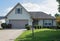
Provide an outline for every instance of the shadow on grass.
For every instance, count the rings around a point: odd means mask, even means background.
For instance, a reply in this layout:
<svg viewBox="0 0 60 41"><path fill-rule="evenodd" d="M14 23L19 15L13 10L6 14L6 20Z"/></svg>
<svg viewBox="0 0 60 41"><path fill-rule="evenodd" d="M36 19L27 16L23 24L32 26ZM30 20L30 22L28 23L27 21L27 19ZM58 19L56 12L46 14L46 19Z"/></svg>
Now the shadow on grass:
<svg viewBox="0 0 60 41"><path fill-rule="evenodd" d="M16 40L21 41L60 41L60 31L56 30L57 31L49 30L46 30L42 31L38 31L34 32L34 36L33 38L32 33L25 35L25 37L20 37ZM31 32L30 30L29 32ZM26 33L28 33L27 31Z"/></svg>

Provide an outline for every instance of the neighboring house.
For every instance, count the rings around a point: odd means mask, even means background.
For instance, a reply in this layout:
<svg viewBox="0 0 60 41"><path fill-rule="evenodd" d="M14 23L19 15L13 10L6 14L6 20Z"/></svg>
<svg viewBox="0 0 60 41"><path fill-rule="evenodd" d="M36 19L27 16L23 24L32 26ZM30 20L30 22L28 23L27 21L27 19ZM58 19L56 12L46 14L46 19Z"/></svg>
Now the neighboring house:
<svg viewBox="0 0 60 41"><path fill-rule="evenodd" d="M3 28L1 27L2 21L0 21L0 22L0 28Z"/></svg>
<svg viewBox="0 0 60 41"><path fill-rule="evenodd" d="M0 16L0 28L2 28L1 25L3 23L5 23L5 16Z"/></svg>
<svg viewBox="0 0 60 41"><path fill-rule="evenodd" d="M31 25L37 25L37 24L41 26L56 26L56 23L55 18L50 15L47 14L43 12L29 12L19 3L6 15L6 19L5 20L7 24L12 24L12 28L16 28L14 29L18 28L16 29L21 29L25 27L25 23L26 24L33 26Z"/></svg>

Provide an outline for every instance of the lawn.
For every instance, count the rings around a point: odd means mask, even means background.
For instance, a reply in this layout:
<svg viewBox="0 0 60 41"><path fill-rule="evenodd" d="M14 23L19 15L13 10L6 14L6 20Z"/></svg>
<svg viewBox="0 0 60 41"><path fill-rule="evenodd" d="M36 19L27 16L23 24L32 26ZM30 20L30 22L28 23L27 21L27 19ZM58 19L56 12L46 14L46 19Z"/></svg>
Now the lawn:
<svg viewBox="0 0 60 41"><path fill-rule="evenodd" d="M15 41L60 41L60 30L52 29L38 29L40 30L36 29L38 30L34 30L34 37L32 37L32 31L30 30L28 30L23 33L22 32L22 36L21 34L17 39L16 37Z"/></svg>

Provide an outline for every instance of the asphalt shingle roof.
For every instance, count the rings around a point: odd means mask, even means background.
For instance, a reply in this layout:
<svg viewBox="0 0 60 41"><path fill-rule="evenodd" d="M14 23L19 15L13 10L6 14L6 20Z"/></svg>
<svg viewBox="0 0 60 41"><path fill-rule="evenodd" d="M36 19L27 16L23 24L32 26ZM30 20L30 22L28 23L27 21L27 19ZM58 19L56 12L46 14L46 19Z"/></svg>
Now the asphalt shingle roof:
<svg viewBox="0 0 60 41"><path fill-rule="evenodd" d="M36 18L45 19L54 19L56 18L43 12L29 12L30 15L31 13L32 18Z"/></svg>

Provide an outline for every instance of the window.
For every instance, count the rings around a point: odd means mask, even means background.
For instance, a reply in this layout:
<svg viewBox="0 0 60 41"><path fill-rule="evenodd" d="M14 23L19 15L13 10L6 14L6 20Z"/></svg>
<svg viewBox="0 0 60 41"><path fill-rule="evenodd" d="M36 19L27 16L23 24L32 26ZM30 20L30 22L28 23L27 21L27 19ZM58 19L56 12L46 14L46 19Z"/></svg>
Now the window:
<svg viewBox="0 0 60 41"><path fill-rule="evenodd" d="M44 23L44 25L51 25L51 23Z"/></svg>
<svg viewBox="0 0 60 41"><path fill-rule="evenodd" d="M47 23L44 24L47 25Z"/></svg>
<svg viewBox="0 0 60 41"><path fill-rule="evenodd" d="M18 8L17 11L17 13L20 13L20 8Z"/></svg>
<svg viewBox="0 0 60 41"><path fill-rule="evenodd" d="M16 8L16 14L22 14L22 8Z"/></svg>
<svg viewBox="0 0 60 41"><path fill-rule="evenodd" d="M51 25L51 23L48 24Z"/></svg>

